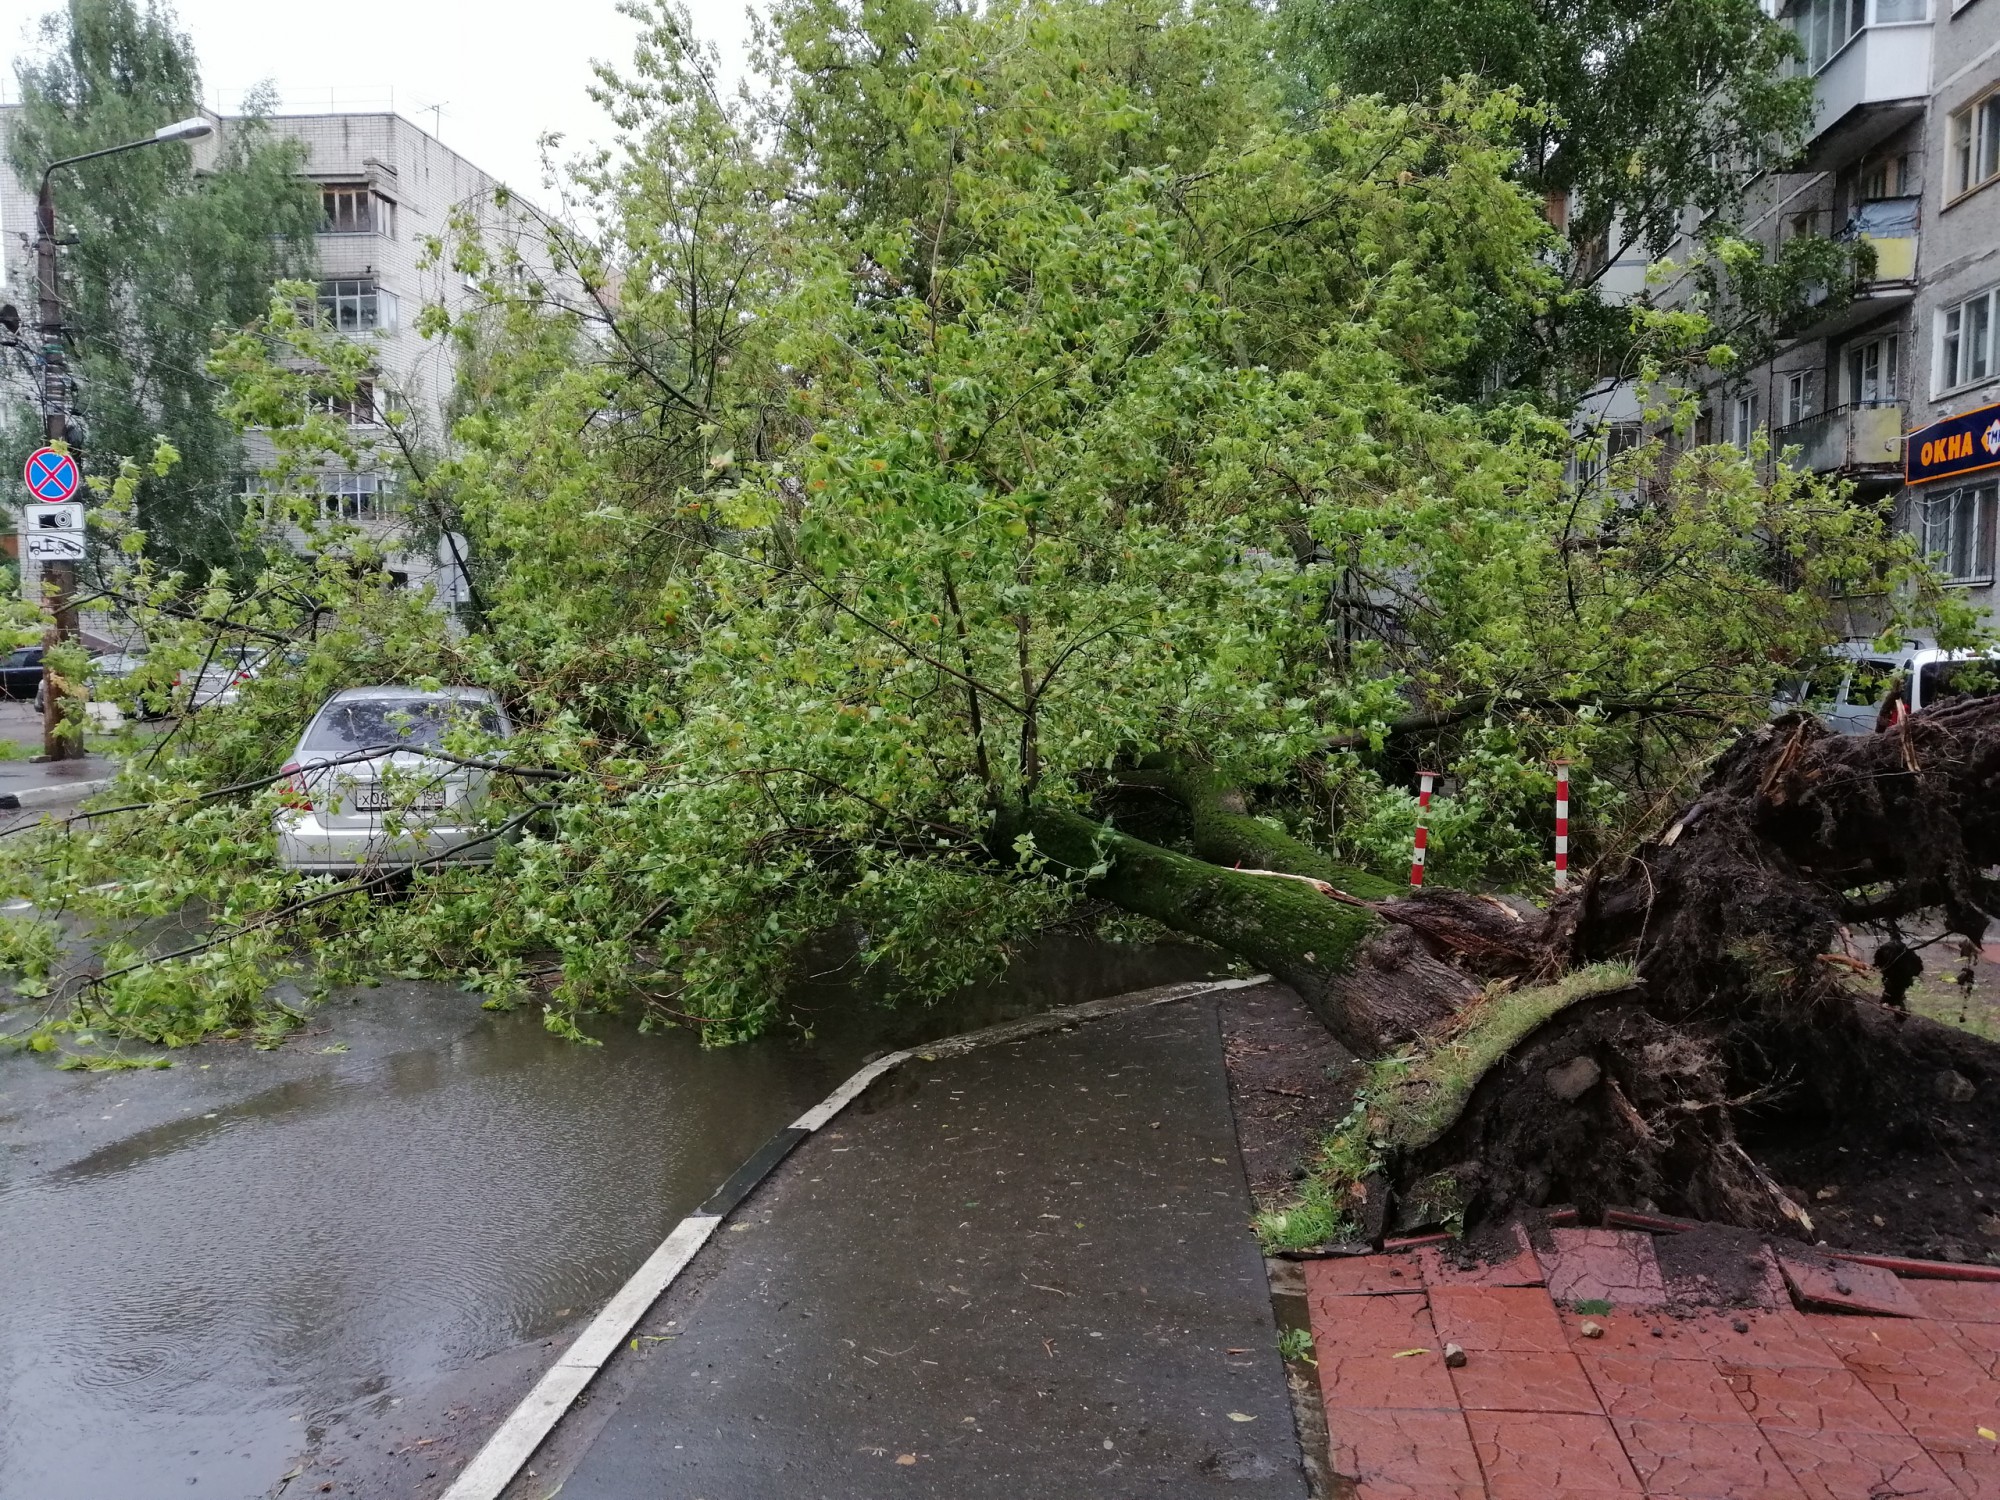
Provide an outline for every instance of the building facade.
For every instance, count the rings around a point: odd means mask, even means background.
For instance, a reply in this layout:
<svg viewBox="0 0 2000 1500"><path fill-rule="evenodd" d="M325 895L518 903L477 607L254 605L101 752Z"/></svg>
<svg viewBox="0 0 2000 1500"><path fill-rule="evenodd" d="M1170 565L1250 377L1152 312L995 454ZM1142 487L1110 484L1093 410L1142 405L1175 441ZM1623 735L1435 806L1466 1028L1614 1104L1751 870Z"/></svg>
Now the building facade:
<svg viewBox="0 0 2000 1500"><path fill-rule="evenodd" d="M410 588L433 590L442 606L463 604L468 588L458 561L463 549L439 542L436 522L412 511L399 487L402 448L383 417L400 412L403 440L434 451L446 435L455 376L451 341L425 337L417 331L417 313L428 302L461 312L475 295L447 266L427 264L426 241L445 235L454 216L461 214L518 244L530 244L497 181L411 121L392 113L333 113L269 117L268 128L303 147L302 173L320 190L323 212L317 246L318 306L335 328L369 345L373 375L353 400L338 403L361 461L325 467L308 481L326 517L346 521L381 541L392 578ZM33 186L0 169L0 241L6 298L28 313L35 303ZM243 490L254 505L274 450L269 440L254 432L245 436ZM212 159L236 121L211 115L218 134L197 144L197 170ZM0 394L31 401L26 388ZM0 128L16 108L0 109ZM78 393L87 417L89 392Z"/></svg>
<svg viewBox="0 0 2000 1500"><path fill-rule="evenodd" d="M1738 231L1775 256L1789 239L1810 233L1869 244L1874 267L1851 300L1828 298L1782 335L1770 357L1751 369L1710 374L1694 440L1769 444L1772 462L1789 462L1852 484L1858 500L1893 499L1896 522L1920 542L1949 586L1996 612L1996 483L2000 476L2000 346L2000 0L1786 0L1777 15L1796 32L1814 91L1812 124L1799 160L1747 175L1738 209ZM1610 454L1642 435L1638 393L1609 383L1586 397L1578 422ZM1697 252L1704 225L1692 214L1670 259L1683 265ZM1685 277L1654 290L1669 305L1691 296L1694 283Z"/></svg>

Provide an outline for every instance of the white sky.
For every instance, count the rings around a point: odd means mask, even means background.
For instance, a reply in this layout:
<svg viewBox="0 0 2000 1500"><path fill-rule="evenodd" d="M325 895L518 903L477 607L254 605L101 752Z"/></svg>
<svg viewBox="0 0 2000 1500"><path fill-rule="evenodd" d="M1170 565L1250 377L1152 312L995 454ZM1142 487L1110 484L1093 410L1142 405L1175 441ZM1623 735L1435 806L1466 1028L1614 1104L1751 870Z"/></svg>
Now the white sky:
<svg viewBox="0 0 2000 1500"><path fill-rule="evenodd" d="M321 0L169 0L199 56L207 104L231 113L248 89L267 79L277 84L285 112L396 109L488 173L544 202L537 138L545 131L561 131L570 151L605 133L603 117L586 93L593 59L627 64L637 26L609 0ZM687 0L698 33L722 49L724 79L737 78L749 32L745 0ZM0 0L0 47L8 57L0 97L17 96L11 63L33 31L35 18L61 0Z"/></svg>

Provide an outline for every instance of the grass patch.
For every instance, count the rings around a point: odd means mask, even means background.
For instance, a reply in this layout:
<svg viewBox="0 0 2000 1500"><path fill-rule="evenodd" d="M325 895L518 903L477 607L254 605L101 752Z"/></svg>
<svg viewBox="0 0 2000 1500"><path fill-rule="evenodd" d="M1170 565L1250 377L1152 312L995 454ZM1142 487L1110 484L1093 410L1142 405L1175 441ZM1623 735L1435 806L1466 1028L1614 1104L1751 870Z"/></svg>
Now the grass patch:
<svg viewBox="0 0 2000 1500"><path fill-rule="evenodd" d="M1258 1216L1255 1228L1267 1252L1302 1249L1355 1237L1365 1182L1397 1154L1420 1150L1438 1140L1457 1119L1480 1080L1529 1034L1578 1001L1629 986L1634 976L1629 965L1598 964L1566 976L1549 986L1499 991L1462 1013L1457 1028L1426 1050L1413 1047L1370 1065L1352 1110L1321 1143L1293 1204ZM1433 1180L1423 1188L1449 1222L1455 1184Z"/></svg>

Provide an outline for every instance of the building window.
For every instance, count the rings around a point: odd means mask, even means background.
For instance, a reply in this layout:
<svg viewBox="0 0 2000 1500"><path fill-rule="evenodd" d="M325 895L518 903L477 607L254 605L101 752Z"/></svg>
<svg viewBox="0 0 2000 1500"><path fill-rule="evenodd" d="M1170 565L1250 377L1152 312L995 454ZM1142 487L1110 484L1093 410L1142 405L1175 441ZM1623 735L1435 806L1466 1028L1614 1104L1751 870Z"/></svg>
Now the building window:
<svg viewBox="0 0 2000 1500"><path fill-rule="evenodd" d="M330 520L361 521L388 515L393 501L394 479L390 474L343 472L312 475L307 486L294 490L280 490L264 475L245 476L241 487L246 499L255 506L266 521L274 519L273 502L285 496L303 494L315 499L322 518Z"/></svg>
<svg viewBox="0 0 2000 1500"><path fill-rule="evenodd" d="M1752 392L1735 398L1730 405L1730 427L1729 440L1737 446L1747 450L1750 446L1759 423L1759 395Z"/></svg>
<svg viewBox="0 0 2000 1500"><path fill-rule="evenodd" d="M1989 289L1941 311L1938 320L1937 386L1942 393L1989 379L1994 371L1993 342L1996 300L2000 300L2000 289Z"/></svg>
<svg viewBox="0 0 2000 1500"><path fill-rule="evenodd" d="M342 419L350 426L375 426L382 422L385 405L378 403L377 389L374 380L363 379L356 381L353 392L329 391L313 395L307 402L311 410L332 415Z"/></svg>
<svg viewBox="0 0 2000 1500"><path fill-rule="evenodd" d="M1897 400L1899 353L1899 338L1895 335L1885 335L1849 347L1845 356L1846 400L1851 404L1865 406L1894 405Z"/></svg>
<svg viewBox="0 0 2000 1500"><path fill-rule="evenodd" d="M320 475L316 486L322 514L329 519L360 520L373 518L387 513L394 483L389 476L370 473L338 473Z"/></svg>
<svg viewBox="0 0 2000 1500"><path fill-rule="evenodd" d="M322 232L332 234L364 234L376 232L378 226L377 199L367 185L343 185L322 188L323 215Z"/></svg>
<svg viewBox="0 0 2000 1500"><path fill-rule="evenodd" d="M1791 21L1804 53L1803 66L1807 72L1817 73L1859 32L1869 25L1884 25L1923 21L1929 18L1929 0L1874 0L1874 14L1870 17L1868 0L1802 0L1793 8Z"/></svg>
<svg viewBox="0 0 2000 1500"><path fill-rule="evenodd" d="M1813 415L1813 371L1794 371L1783 376L1784 425L1790 427Z"/></svg>
<svg viewBox="0 0 2000 1500"><path fill-rule="evenodd" d="M1919 523L1923 548L1945 583L1971 583L1991 581L1993 570L1996 483L1989 482L1930 493L1920 502Z"/></svg>
<svg viewBox="0 0 2000 1500"><path fill-rule="evenodd" d="M1889 157L1880 158L1863 165L1860 180L1860 196L1863 201L1874 201L1911 195L1916 191L1910 175L1908 154L1904 153Z"/></svg>
<svg viewBox="0 0 2000 1500"><path fill-rule="evenodd" d="M1950 115L1947 157L1947 198L1958 197L2000 176L2000 91L1996 91Z"/></svg>
<svg viewBox="0 0 2000 1500"><path fill-rule="evenodd" d="M1804 53L1804 64L1807 72L1816 73L1866 24L1866 0L1804 0L1793 12L1793 25Z"/></svg>
<svg viewBox="0 0 2000 1500"><path fill-rule="evenodd" d="M387 331L396 328L399 308L397 297L370 279L324 281L319 284L318 305L328 322L340 332Z"/></svg>
<svg viewBox="0 0 2000 1500"><path fill-rule="evenodd" d="M1606 423L1585 435L1586 446L1581 446L1573 457L1571 471L1572 479L1585 488L1601 481L1609 468L1620 456L1638 446L1642 439L1641 423L1628 421Z"/></svg>

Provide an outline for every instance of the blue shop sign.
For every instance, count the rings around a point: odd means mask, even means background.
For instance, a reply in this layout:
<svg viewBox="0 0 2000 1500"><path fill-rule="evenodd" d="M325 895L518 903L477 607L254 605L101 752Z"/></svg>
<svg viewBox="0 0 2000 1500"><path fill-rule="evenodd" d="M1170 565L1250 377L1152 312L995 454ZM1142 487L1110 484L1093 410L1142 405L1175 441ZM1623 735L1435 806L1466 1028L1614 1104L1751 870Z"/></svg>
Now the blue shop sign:
<svg viewBox="0 0 2000 1500"><path fill-rule="evenodd" d="M2000 466L2000 402L1938 421L1911 433L1905 439L1906 479L1909 484L1920 484Z"/></svg>

